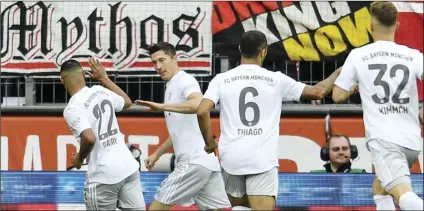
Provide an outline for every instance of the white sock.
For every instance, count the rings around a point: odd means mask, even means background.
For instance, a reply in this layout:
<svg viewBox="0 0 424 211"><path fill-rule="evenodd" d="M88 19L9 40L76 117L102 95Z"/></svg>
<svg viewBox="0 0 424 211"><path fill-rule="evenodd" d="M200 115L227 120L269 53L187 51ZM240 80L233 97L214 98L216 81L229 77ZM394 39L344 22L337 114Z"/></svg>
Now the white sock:
<svg viewBox="0 0 424 211"><path fill-rule="evenodd" d="M233 209L231 210L237 210L241 211L252 210L250 208L242 206L236 206L231 208Z"/></svg>
<svg viewBox="0 0 424 211"><path fill-rule="evenodd" d="M395 211L396 209L394 204L393 199L390 195L376 195L373 197L376 205L376 210L384 210L391 211L391 210Z"/></svg>
<svg viewBox="0 0 424 211"><path fill-rule="evenodd" d="M419 198L415 193L411 192L407 192L400 197L399 202L399 206L401 210L423 210L423 199Z"/></svg>

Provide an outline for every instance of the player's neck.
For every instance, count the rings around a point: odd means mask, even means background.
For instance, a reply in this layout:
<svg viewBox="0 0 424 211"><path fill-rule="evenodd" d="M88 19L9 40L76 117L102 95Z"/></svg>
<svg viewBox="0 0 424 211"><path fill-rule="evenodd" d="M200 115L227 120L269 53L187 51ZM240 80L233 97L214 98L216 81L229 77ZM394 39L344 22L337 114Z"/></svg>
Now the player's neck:
<svg viewBox="0 0 424 211"><path fill-rule="evenodd" d="M72 97L74 95L86 86L85 84L74 84L71 86L67 87L68 94L69 93Z"/></svg>
<svg viewBox="0 0 424 211"><path fill-rule="evenodd" d="M177 70L173 72L172 76L170 77L168 81L169 81L176 75L180 72L180 71L179 67Z"/></svg>
<svg viewBox="0 0 424 211"><path fill-rule="evenodd" d="M373 36L374 42L379 41L387 41L394 42L395 39L395 35L390 33L377 33L373 34Z"/></svg>
<svg viewBox="0 0 424 211"><path fill-rule="evenodd" d="M262 62L258 59L254 58L250 59L252 58L243 58L242 56L241 61L240 65L241 63L241 65L246 64L252 64L260 66L262 66Z"/></svg>

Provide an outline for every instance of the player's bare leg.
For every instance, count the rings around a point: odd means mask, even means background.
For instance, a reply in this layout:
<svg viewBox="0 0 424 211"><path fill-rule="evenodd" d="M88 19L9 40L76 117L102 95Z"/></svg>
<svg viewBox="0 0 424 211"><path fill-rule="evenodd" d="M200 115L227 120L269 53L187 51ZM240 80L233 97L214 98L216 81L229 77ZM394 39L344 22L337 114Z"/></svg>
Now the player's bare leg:
<svg viewBox="0 0 424 211"><path fill-rule="evenodd" d="M376 178L375 177L373 184L373 191L374 199L376 206L376 210L388 210L386 211L392 210L396 210L393 200L392 196L387 193L384 188L381 184L379 180Z"/></svg>
<svg viewBox="0 0 424 211"><path fill-rule="evenodd" d="M228 194L228 198L230 202L232 207L241 206L246 207L250 207L249 205L249 201L247 195L245 195L242 197L233 197L232 195Z"/></svg>
<svg viewBox="0 0 424 211"><path fill-rule="evenodd" d="M393 196L393 197L399 206L401 210L422 210L423 208L423 199L419 198L413 191L411 185L407 183L403 183L395 186L390 190L389 189L389 194Z"/></svg>
<svg viewBox="0 0 424 211"><path fill-rule="evenodd" d="M169 210L173 207L171 205L167 205L159 202L155 200L153 200L148 210Z"/></svg>
<svg viewBox="0 0 424 211"><path fill-rule="evenodd" d="M248 196L249 203L252 210L274 210L276 201L274 196Z"/></svg>

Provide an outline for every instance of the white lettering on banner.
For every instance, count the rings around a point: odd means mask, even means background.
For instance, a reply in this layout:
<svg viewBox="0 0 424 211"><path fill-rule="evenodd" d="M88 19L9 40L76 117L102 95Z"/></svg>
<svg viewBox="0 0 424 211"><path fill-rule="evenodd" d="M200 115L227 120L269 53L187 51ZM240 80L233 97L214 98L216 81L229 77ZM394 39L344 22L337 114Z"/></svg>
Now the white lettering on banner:
<svg viewBox="0 0 424 211"><path fill-rule="evenodd" d="M4 136L1 136L1 170L8 170L8 165L9 157L8 150L9 152L8 143L8 137Z"/></svg>
<svg viewBox="0 0 424 211"><path fill-rule="evenodd" d="M300 9L298 8L294 5L286 7L283 8L284 12L285 13L287 18L291 20L295 27L296 33L296 34L300 34L309 31L305 28L307 28L310 30L314 30L320 27L317 16L313 7L312 2L300 2Z"/></svg>
<svg viewBox="0 0 424 211"><path fill-rule="evenodd" d="M57 72L60 65L68 59L75 57L81 61L84 69L88 69L87 58L93 56L98 57L108 71L144 71L154 72L147 50L149 45L162 41L170 42L175 45L181 66L184 70L195 70L204 75L210 75L212 48L211 16L213 3L208 1L178 2L149 1L145 2L98 2L66 1L62 2L48 1L11 1L2 3L1 17L2 25L0 44L2 72L32 73L37 72Z"/></svg>
<svg viewBox="0 0 424 211"><path fill-rule="evenodd" d="M324 1L317 1L315 3L318 9L319 15L320 13L321 18L324 22L331 23L336 21L342 17L347 15L351 13L348 3L339 1L333 2L332 3ZM336 12L334 14L333 10L334 11Z"/></svg>
<svg viewBox="0 0 424 211"><path fill-rule="evenodd" d="M27 138L26 146L24 155L23 164L23 170L29 170L40 171L42 170L42 166L40 149L39 136L37 135L29 135Z"/></svg>
<svg viewBox="0 0 424 211"><path fill-rule="evenodd" d="M142 155L140 157L140 170L143 171L147 171L147 169L144 164L144 159L146 159L150 154L149 149L149 145L158 145L159 143L159 137L157 136L153 136L135 135L129 135L128 138L128 143L136 145L138 145L138 148L142 151Z"/></svg>
<svg viewBox="0 0 424 211"><path fill-rule="evenodd" d="M281 40L283 40L291 36L292 36L292 34L289 23L286 17L282 15L280 11L278 10L276 10L271 12L271 15L274 20L274 22L276 26L276 28L281 38ZM269 40L266 41L271 44ZM252 19L251 17L250 19ZM277 40L276 42L278 42Z"/></svg>
<svg viewBox="0 0 424 211"><path fill-rule="evenodd" d="M258 30L264 33L266 37L267 41L269 45L273 43L278 42L279 40L269 29L267 22L268 13L264 13L257 16L256 17L256 21L253 20L253 18L250 18L243 21L242 23L244 30L244 31L257 30Z"/></svg>

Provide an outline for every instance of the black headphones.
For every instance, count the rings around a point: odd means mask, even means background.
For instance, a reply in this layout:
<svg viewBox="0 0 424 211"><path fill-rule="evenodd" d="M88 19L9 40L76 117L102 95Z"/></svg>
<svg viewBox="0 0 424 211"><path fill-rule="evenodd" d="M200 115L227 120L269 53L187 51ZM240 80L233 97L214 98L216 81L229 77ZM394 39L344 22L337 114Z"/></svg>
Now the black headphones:
<svg viewBox="0 0 424 211"><path fill-rule="evenodd" d="M321 160L325 161L329 161L330 160L329 155L329 142L331 138L336 137L343 137L347 139L349 146L352 160L357 158L358 156L358 150L356 146L357 145L351 145L350 139L346 136L342 134L338 134L332 135L331 132L331 119L330 112L329 110L325 118L325 125L326 141L326 145L320 149L320 156Z"/></svg>

